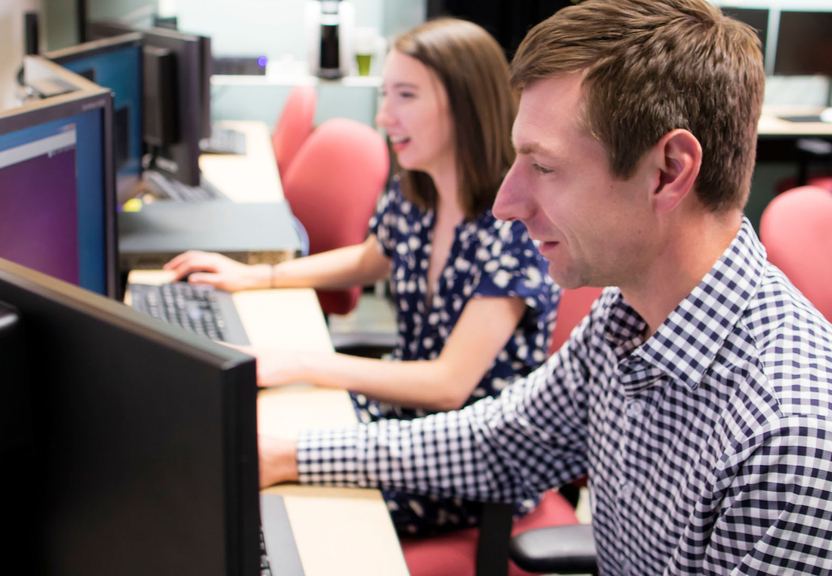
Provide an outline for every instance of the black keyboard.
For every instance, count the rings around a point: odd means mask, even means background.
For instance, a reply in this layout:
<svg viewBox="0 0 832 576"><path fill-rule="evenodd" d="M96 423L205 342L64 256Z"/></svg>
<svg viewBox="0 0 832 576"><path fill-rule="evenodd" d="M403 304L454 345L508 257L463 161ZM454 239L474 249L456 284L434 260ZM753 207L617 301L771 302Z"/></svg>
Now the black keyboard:
<svg viewBox="0 0 832 576"><path fill-rule="evenodd" d="M196 285L182 282L157 285L128 284L133 308L163 321L178 325L187 330L210 338L232 344L245 345L250 344L230 294L206 285Z"/></svg>
<svg viewBox="0 0 832 576"><path fill-rule="evenodd" d="M260 560L260 576L273 576L269 559L266 548L265 539L261 523L259 531Z"/></svg>
<svg viewBox="0 0 832 576"><path fill-rule="evenodd" d="M212 184L201 177L199 186L190 186L169 178L155 171L144 171L144 182L148 192L156 198L184 202L200 202L224 200L229 200L226 196Z"/></svg>
<svg viewBox="0 0 832 576"><path fill-rule="evenodd" d="M261 576L273 575L286 576L304 576L304 571L296 545L294 536L283 498L279 495L260 493L261 517L260 538L261 564Z"/></svg>
<svg viewBox="0 0 832 576"><path fill-rule="evenodd" d="M223 128L214 124L211 128L211 137L200 140L200 148L201 152L211 154L221 154L246 155L246 134L233 129Z"/></svg>

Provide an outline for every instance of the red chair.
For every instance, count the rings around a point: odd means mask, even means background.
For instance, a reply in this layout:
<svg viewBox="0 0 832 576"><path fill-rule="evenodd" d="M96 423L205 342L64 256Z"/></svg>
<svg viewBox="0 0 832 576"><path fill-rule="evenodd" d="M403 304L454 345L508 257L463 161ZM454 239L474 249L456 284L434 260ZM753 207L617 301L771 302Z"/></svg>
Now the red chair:
<svg viewBox="0 0 832 576"><path fill-rule="evenodd" d="M558 491L548 491L535 511L511 524L512 506L488 504L484 507L481 527L462 530L441 536L414 539L402 538L402 547L411 576L484 576L488 574L507 574L511 576L525 576L530 574L508 560L508 542L510 538L535 529L556 526L574 525L578 523L573 506ZM587 287L574 290L564 290L559 305L557 323L552 335L553 341L549 352L558 350L568 338L572 330L589 312L592 304L601 294L602 288Z"/></svg>
<svg viewBox="0 0 832 576"><path fill-rule="evenodd" d="M584 287L572 290L563 290L558 308L557 322L552 334L552 342L549 350L550 354L556 352L568 339L572 331L589 312L593 303L601 294L604 288L592 287Z"/></svg>
<svg viewBox="0 0 832 576"><path fill-rule="evenodd" d="M402 548L411 576L483 576L487 574L507 574L511 576L529 576L529 573L508 562L507 551L489 558L489 551L507 547L509 534L499 534L504 527L500 526L493 529L498 534L490 534L484 518L482 528L470 528L453 532L446 535L420 538L402 538ZM510 514L513 507L505 508L509 515L505 525L511 527L511 537L533 529L556 525L577 524L578 520L571 505L555 491L549 491L544 497L540 504L533 512L511 524ZM490 537L493 541L484 543ZM503 565L495 566L499 561Z"/></svg>
<svg viewBox="0 0 832 576"><path fill-rule="evenodd" d="M317 99L316 89L312 86L297 86L292 89L272 133L272 143L279 172L282 178L287 172L292 161L300 148L312 131Z"/></svg>
<svg viewBox="0 0 832 576"><path fill-rule="evenodd" d="M369 221L374 212L376 201L386 183L389 172L389 154L385 141L373 128L352 120L339 118L325 121L311 134L296 155L283 179L283 191L293 213L306 229L309 237L309 253L314 254L341 247L358 244L365 240ZM318 298L325 314L346 314L355 307L361 292L361 286L350 289L334 291L318 290Z"/></svg>
<svg viewBox="0 0 832 576"><path fill-rule="evenodd" d="M760 238L767 251L769 261L782 270L789 279L828 320L832 321L832 259L832 192L812 185L793 189L774 198L764 210L760 224Z"/></svg>

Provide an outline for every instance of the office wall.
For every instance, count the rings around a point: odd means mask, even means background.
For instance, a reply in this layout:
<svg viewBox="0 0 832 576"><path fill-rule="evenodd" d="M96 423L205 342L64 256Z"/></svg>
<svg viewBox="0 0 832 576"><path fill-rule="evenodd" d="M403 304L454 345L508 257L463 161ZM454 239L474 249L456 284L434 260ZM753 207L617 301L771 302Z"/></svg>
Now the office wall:
<svg viewBox="0 0 832 576"><path fill-rule="evenodd" d="M159 0L159 12L164 15L176 15L180 29L211 36L214 55L265 55L270 59L269 76L272 81L213 85L212 118L217 119L253 119L265 121L271 126L280 113L293 83L307 83L310 79L302 77L305 70L306 44L304 25L305 0ZM389 37L423 22L426 14L426 0L351 0L355 8L355 26L376 28L382 36ZM372 87L346 87L333 82L318 86L318 101L315 123L334 117L348 117L373 126L378 91Z"/></svg>
<svg viewBox="0 0 832 576"><path fill-rule="evenodd" d="M0 109L13 107L17 105L16 95L17 91L16 76L18 71L22 64L24 53L24 14L28 11L40 11L42 7L42 0L0 0ZM41 33L42 46L44 37Z"/></svg>
<svg viewBox="0 0 832 576"><path fill-rule="evenodd" d="M304 16L306 0L161 0L160 11L177 16L180 29L210 35L212 39L212 48L217 55L264 55L273 61L288 57L304 61L306 52L304 33ZM355 8L355 25L373 27L382 32L384 25L385 6L405 2L405 0L395 2L380 0L351 0Z"/></svg>

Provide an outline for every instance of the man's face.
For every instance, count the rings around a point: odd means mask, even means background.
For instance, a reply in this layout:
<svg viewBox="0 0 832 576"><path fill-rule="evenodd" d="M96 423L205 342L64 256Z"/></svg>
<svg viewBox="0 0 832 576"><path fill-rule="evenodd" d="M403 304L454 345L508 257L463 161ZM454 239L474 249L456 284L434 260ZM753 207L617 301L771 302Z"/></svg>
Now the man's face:
<svg viewBox="0 0 832 576"><path fill-rule="evenodd" d="M517 157L500 189L493 208L494 215L503 220L520 220L526 225L532 238L538 241L541 254L549 261L549 273L564 289L585 286L629 285L639 280L660 247L655 234L655 220L650 201L652 192L659 183L659 171L647 169L647 162L641 162L633 176L626 180L617 179L610 172L608 158L603 146L589 135L579 122L582 91L580 73L536 81L524 88L512 134Z"/></svg>

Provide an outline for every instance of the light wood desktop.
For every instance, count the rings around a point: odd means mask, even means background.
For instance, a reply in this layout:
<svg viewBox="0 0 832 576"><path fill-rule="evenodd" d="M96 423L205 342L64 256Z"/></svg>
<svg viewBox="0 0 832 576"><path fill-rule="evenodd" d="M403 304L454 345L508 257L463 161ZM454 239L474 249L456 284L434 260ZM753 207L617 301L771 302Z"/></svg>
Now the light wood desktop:
<svg viewBox="0 0 832 576"><path fill-rule="evenodd" d="M256 202L285 201L275 159L268 126L264 122L254 121L224 121L219 124L225 128L233 129L242 132L246 135L246 155L231 155L201 154L199 161L200 169L204 177L218 188L230 199L236 202Z"/></svg>
<svg viewBox="0 0 832 576"><path fill-rule="evenodd" d="M305 576L363 576L368 574L399 575L408 574L399 542L380 492L376 490L280 485L264 491L283 495ZM313 289L282 289L239 292L232 296L252 345L287 350L332 350L325 322ZM258 432L292 439L303 428L332 428L352 425L357 421L351 401L345 392L301 384L260 391L258 399ZM132 271L129 282L158 283L170 280L170 273L159 271Z"/></svg>
<svg viewBox="0 0 832 576"><path fill-rule="evenodd" d="M832 123L826 122L795 122L784 119L784 117L797 116L817 116L825 108L820 106L764 106L762 115L758 125L758 134L760 138L792 138L817 136L824 137L832 137Z"/></svg>

